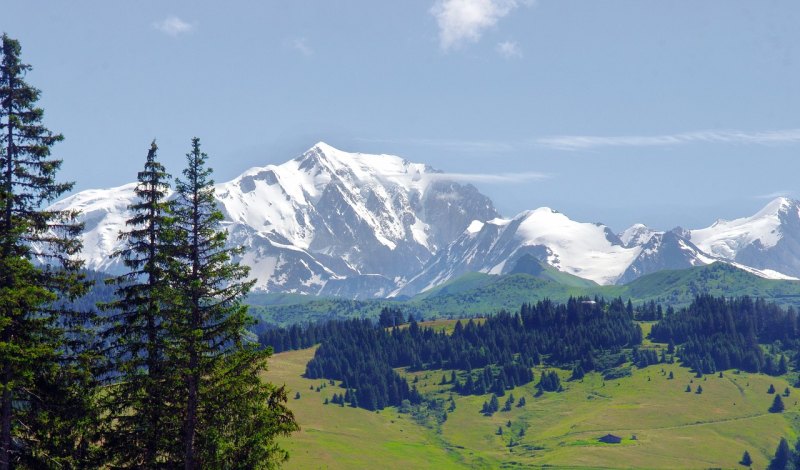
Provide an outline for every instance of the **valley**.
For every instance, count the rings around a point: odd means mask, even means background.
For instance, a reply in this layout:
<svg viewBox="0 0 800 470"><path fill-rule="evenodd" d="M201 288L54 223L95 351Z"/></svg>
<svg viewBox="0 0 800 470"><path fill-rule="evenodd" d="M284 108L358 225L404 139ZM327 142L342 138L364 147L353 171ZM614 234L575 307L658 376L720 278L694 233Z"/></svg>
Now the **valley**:
<svg viewBox="0 0 800 470"><path fill-rule="evenodd" d="M725 370L722 378L711 374L698 379L689 370L676 364L654 365L641 369L635 368L631 376L605 382L599 373L588 373L582 381L566 381L569 374L561 371L565 392L536 395L534 383L508 390L518 400L525 396L526 405L485 417L479 411L487 396L454 396L456 406L442 425L418 424L410 414L399 413L397 408L387 408L376 412L322 403L343 389L329 385L317 392L312 389L327 381L303 379L306 363L313 355L313 348L276 354L265 377L276 384L286 383L292 398L298 391L301 398L288 400L302 430L283 442L292 453L286 468L353 468L379 465L389 468L521 468L528 466L558 468L736 468L745 449L752 455L754 468L765 468L781 436L792 442L800 431L800 409L794 394L800 394L785 378ZM447 387L439 384L442 371L400 372L411 381L419 376L419 388L434 397L449 398ZM771 383L780 391L789 386L791 392L785 413L768 413L773 396L766 392ZM602 444L596 440L609 432L624 438L621 444ZM703 394L685 392L686 385L702 385Z"/></svg>

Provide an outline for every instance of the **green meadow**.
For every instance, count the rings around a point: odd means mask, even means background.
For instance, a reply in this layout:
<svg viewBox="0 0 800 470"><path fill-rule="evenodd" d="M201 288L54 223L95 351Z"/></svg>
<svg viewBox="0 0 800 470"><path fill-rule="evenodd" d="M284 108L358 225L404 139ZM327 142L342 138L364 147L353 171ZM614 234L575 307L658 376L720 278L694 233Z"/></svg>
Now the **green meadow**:
<svg viewBox="0 0 800 470"><path fill-rule="evenodd" d="M313 356L314 348L274 355L266 379L288 387L291 407L302 429L282 443L292 454L285 468L515 468L534 467L567 468L743 468L737 463L746 449L753 456L753 468L765 468L782 436L794 442L800 428L800 391L791 387L785 378L731 371L699 377L677 364L662 364L634 370L631 376L607 381L598 373L587 374L583 380L568 382L568 371L559 371L565 391L536 396L535 382L509 391L500 399L501 406L511 393L517 401L524 396L527 405L484 417L479 411L489 396L453 396L456 406L442 425L418 419L393 407L377 412L322 403L344 389L321 381L302 378L306 362ZM427 397L450 399L449 385L440 385L442 375L450 376L450 371L425 371L411 374L403 371ZM767 393L771 383L780 394L788 387L791 394L784 399L786 411L776 414L767 412L775 396ZM601 444L597 439L609 432L622 438L621 444ZM448 326L442 322L436 322L440 329ZM661 347L645 342L644 347ZM703 393L695 393L699 385Z"/></svg>

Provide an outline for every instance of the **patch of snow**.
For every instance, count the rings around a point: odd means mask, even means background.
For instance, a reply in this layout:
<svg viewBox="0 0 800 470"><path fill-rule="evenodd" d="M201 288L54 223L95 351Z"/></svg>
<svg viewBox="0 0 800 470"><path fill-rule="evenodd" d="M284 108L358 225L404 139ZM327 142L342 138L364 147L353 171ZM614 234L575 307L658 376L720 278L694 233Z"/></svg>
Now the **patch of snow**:
<svg viewBox="0 0 800 470"><path fill-rule="evenodd" d="M628 248L611 243L606 236L605 226L589 223L582 223L573 221L563 214L548 208L540 208L533 211L526 212L521 215L524 219L518 226L517 235L521 240L521 246L544 245L552 252L548 260L550 264L565 272L591 280L603 285L613 284L625 271L641 251L641 247Z"/></svg>
<svg viewBox="0 0 800 470"><path fill-rule="evenodd" d="M740 250L756 242L760 243L761 247L766 248L775 246L782 237L780 214L792 204L789 199L781 197L772 201L756 214L750 217L740 218L728 221L724 220L719 220L710 227L691 231L691 241L702 250L714 256L730 260L734 259Z"/></svg>
<svg viewBox="0 0 800 470"><path fill-rule="evenodd" d="M660 233L653 230L641 223L637 223L628 228L618 235L623 244L628 247L638 245L645 245L655 234Z"/></svg>
<svg viewBox="0 0 800 470"><path fill-rule="evenodd" d="M470 234L476 234L481 231L484 226L484 223L478 220L473 220L468 227L467 226L466 232Z"/></svg>

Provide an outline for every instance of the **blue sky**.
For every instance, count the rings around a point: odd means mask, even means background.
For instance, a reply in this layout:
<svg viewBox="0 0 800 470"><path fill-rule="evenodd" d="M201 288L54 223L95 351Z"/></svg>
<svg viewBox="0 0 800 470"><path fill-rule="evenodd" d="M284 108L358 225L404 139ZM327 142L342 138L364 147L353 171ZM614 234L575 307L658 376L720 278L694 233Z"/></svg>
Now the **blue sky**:
<svg viewBox="0 0 800 470"><path fill-rule="evenodd" d="M4 4L0 28L22 43L24 60L34 66L27 80L41 89L46 125L67 137L55 150L65 161L62 176L77 181L76 190L113 186L134 180L152 138L158 138L162 158L173 173L179 173L192 135L200 137L222 182L250 167L283 162L322 140L344 150L395 154L451 172L472 174L473 183L492 198L505 216L545 204L581 221L603 221L618 231L637 221L659 228L706 226L716 219L750 215L776 195L800 196L800 1L775 1L426 0L380 1L140 1L134 2L29 0Z"/></svg>

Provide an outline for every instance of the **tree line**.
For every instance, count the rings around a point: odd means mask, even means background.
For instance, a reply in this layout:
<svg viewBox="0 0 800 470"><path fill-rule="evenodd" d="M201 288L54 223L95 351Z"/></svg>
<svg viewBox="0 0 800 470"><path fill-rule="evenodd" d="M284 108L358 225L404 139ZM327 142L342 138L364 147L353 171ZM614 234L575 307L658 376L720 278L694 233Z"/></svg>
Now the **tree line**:
<svg viewBox="0 0 800 470"><path fill-rule="evenodd" d="M259 329L259 341L265 346L273 346L277 349L298 349L321 343L306 369L306 377L340 380L346 389L353 390L358 406L368 409L380 409L386 406L399 406L404 399L419 400L418 392L395 372L395 368L406 367L413 371L452 369L451 379L444 378L458 394L484 394L490 392L502 396L507 389L534 381L533 367L543 363L559 367L575 367L582 372L607 367L608 357L617 357L623 350L641 344L643 334L633 318L633 312L620 298L608 302L602 299L572 298L560 305L545 299L534 304L524 304L517 313L500 312L480 322L473 320L457 321L451 334L421 326L412 318L407 326L386 328L388 324L404 317L398 312L385 308L377 324L367 320L335 320L323 323L285 328L265 328ZM558 390L561 386L549 375L540 380L543 390Z"/></svg>
<svg viewBox="0 0 800 470"><path fill-rule="evenodd" d="M20 60L20 43L3 34L0 70L0 325L0 470L15 468L272 468L287 457L274 439L298 429L292 413L286 408L286 391L261 380L271 351L260 347L247 330L253 323L242 300L252 285L246 268L233 261L241 250L227 247L227 233L219 227L222 217L215 204L212 174L197 138L192 139L182 176L171 186L171 177L158 159L156 142L152 143L137 179L136 200L129 208L130 217L120 236L123 248L113 255L121 260L126 272L108 282L116 298L101 305L102 315L82 299L93 282L82 270L79 213L44 207L72 189L73 183L58 182L57 172L63 162L51 155L51 148L64 138L43 126L43 110L35 105L41 93L24 81L31 67Z"/></svg>
<svg viewBox="0 0 800 470"><path fill-rule="evenodd" d="M797 311L791 306L786 309L762 299L753 299L749 297L733 298L716 297L709 295L698 295L690 305L669 315L653 326L651 336L654 341L678 345L677 352L683 364L703 373L712 373L716 371L736 368L751 372L761 372L772 375L781 375L788 371L788 360L785 353L796 354L800 346L798 342ZM775 353L766 352L760 344L770 344Z"/></svg>

